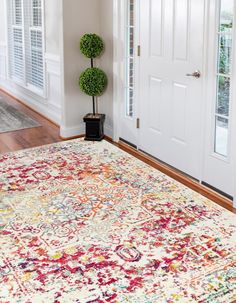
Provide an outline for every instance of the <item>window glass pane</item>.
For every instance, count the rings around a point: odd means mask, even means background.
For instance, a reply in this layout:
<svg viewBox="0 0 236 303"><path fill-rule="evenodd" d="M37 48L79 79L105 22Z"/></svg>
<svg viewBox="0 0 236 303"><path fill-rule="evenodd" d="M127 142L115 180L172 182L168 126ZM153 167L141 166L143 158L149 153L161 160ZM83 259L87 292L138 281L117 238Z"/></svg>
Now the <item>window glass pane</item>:
<svg viewBox="0 0 236 303"><path fill-rule="evenodd" d="M15 11L14 9L15 15L15 25L22 25L22 9L21 0L15 0L14 5L15 3Z"/></svg>
<svg viewBox="0 0 236 303"><path fill-rule="evenodd" d="M128 10L127 19L127 47L126 74L126 116L131 117L133 117L134 97L133 99L134 91L133 92L134 84L134 0L128 0L127 3L128 3L128 7L127 12Z"/></svg>
<svg viewBox="0 0 236 303"><path fill-rule="evenodd" d="M219 76L218 79L218 97L217 104L216 113L219 114L227 116L229 115L229 109L230 91L230 78L221 76Z"/></svg>
<svg viewBox="0 0 236 303"><path fill-rule="evenodd" d="M37 26L41 27L42 25L42 19L41 12L41 8L33 8L33 26Z"/></svg>
<svg viewBox="0 0 236 303"><path fill-rule="evenodd" d="M134 28L132 27L130 27L129 40L129 45L130 43L129 47L130 51L130 56L133 56L134 54Z"/></svg>
<svg viewBox="0 0 236 303"><path fill-rule="evenodd" d="M33 0L32 7L33 7L32 12L33 26L38 27L36 26L41 27L42 25L42 13L41 0Z"/></svg>
<svg viewBox="0 0 236 303"><path fill-rule="evenodd" d="M133 71L134 73L134 59L132 58L130 58L129 63L129 87L133 88L134 84Z"/></svg>
<svg viewBox="0 0 236 303"><path fill-rule="evenodd" d="M230 35L220 35L219 38L219 73L224 74L229 74L231 73L232 57L232 36Z"/></svg>
<svg viewBox="0 0 236 303"><path fill-rule="evenodd" d="M127 90L127 99L129 99L129 103L128 101L126 105L127 109L126 107L127 114L128 116L132 117L133 115L133 104L134 92L132 88L131 88ZM128 114L129 112L129 115Z"/></svg>
<svg viewBox="0 0 236 303"><path fill-rule="evenodd" d="M219 14L219 24L218 43L217 47L218 51L217 70L217 89L216 106L216 110L214 116L215 121L214 152L226 157L228 156L228 140L229 114L229 110L231 99L230 93L231 85L232 59L233 32L234 14L234 4L235 0L219 0L220 7Z"/></svg>
<svg viewBox="0 0 236 303"><path fill-rule="evenodd" d="M130 26L134 26L134 0L130 0L130 5L129 3L130 9L130 18L129 22Z"/></svg>
<svg viewBox="0 0 236 303"><path fill-rule="evenodd" d="M233 14L234 6L234 0L221 0L220 20L220 31L223 32L229 32L229 34L232 30L233 25L233 21L234 13Z"/></svg>
<svg viewBox="0 0 236 303"><path fill-rule="evenodd" d="M223 156L227 156L228 152L228 119L216 116L216 122L215 129L216 127L215 134L215 152Z"/></svg>

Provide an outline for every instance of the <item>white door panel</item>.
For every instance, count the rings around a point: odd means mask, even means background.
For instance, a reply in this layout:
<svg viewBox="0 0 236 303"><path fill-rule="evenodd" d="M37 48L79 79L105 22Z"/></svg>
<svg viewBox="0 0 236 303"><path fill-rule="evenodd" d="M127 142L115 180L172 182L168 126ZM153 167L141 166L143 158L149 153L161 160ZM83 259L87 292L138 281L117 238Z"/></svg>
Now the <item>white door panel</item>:
<svg viewBox="0 0 236 303"><path fill-rule="evenodd" d="M186 0L164 1L148 0L150 1L140 1L140 35L141 47L140 70L140 119L141 123L140 134L140 148L167 163L197 178L200 178L200 153L199 149L201 137L202 97L202 79L197 79L185 75L202 68L203 62L204 20L204 0Z"/></svg>

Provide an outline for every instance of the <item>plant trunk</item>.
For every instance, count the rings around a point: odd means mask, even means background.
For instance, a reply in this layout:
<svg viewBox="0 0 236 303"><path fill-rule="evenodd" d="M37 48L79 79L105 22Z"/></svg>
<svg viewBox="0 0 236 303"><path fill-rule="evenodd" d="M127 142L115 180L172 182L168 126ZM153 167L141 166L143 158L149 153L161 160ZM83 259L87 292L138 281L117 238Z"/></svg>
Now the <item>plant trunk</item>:
<svg viewBox="0 0 236 303"><path fill-rule="evenodd" d="M95 117L95 96L92 96L93 104L93 114Z"/></svg>
<svg viewBox="0 0 236 303"><path fill-rule="evenodd" d="M98 97L96 97L95 101L96 99L96 114L98 114Z"/></svg>
<svg viewBox="0 0 236 303"><path fill-rule="evenodd" d="M93 106L93 115L95 116L96 111L95 108L95 96L92 96ZM93 58L91 58L91 68L93 68L94 64Z"/></svg>

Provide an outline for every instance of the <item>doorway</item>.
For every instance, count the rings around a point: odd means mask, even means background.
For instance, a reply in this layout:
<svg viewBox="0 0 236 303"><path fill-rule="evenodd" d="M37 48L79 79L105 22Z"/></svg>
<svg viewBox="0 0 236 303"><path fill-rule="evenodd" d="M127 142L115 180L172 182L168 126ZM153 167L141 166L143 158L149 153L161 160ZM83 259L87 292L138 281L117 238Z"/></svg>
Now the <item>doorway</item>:
<svg viewBox="0 0 236 303"><path fill-rule="evenodd" d="M177 0L173 1L157 0L126 0L124 5L126 19L124 44L126 51L124 69L125 76L124 95L121 106L121 116L119 130L119 137L141 150L168 164L198 180L230 196L235 196L234 187L235 176L233 168L236 162L233 158L233 152L235 144L232 134L234 127L232 116L235 111L234 107L232 82L234 66L234 24L235 6L233 0Z"/></svg>

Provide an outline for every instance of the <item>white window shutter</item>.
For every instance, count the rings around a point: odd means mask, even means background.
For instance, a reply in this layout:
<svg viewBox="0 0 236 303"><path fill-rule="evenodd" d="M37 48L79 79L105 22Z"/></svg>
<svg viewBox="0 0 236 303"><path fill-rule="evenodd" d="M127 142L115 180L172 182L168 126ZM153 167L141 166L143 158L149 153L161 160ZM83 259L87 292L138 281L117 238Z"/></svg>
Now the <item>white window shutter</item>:
<svg viewBox="0 0 236 303"><path fill-rule="evenodd" d="M25 69L24 50L23 19L23 0L9 0L8 3L8 29L9 51L9 60L10 74L11 78L19 82L23 83L24 81Z"/></svg>
<svg viewBox="0 0 236 303"><path fill-rule="evenodd" d="M43 25L42 19L43 13L42 0L29 0L28 11L25 15L25 23L27 24L26 28L27 32L26 34L27 38L26 40L27 44L26 47L27 69L27 85L36 88L34 89L44 90L44 60L43 37L43 29L42 25Z"/></svg>
<svg viewBox="0 0 236 303"><path fill-rule="evenodd" d="M44 49L43 17L43 0L10 0L9 11L9 52L10 74L13 79L24 81L24 87L42 95L44 94L45 86Z"/></svg>

